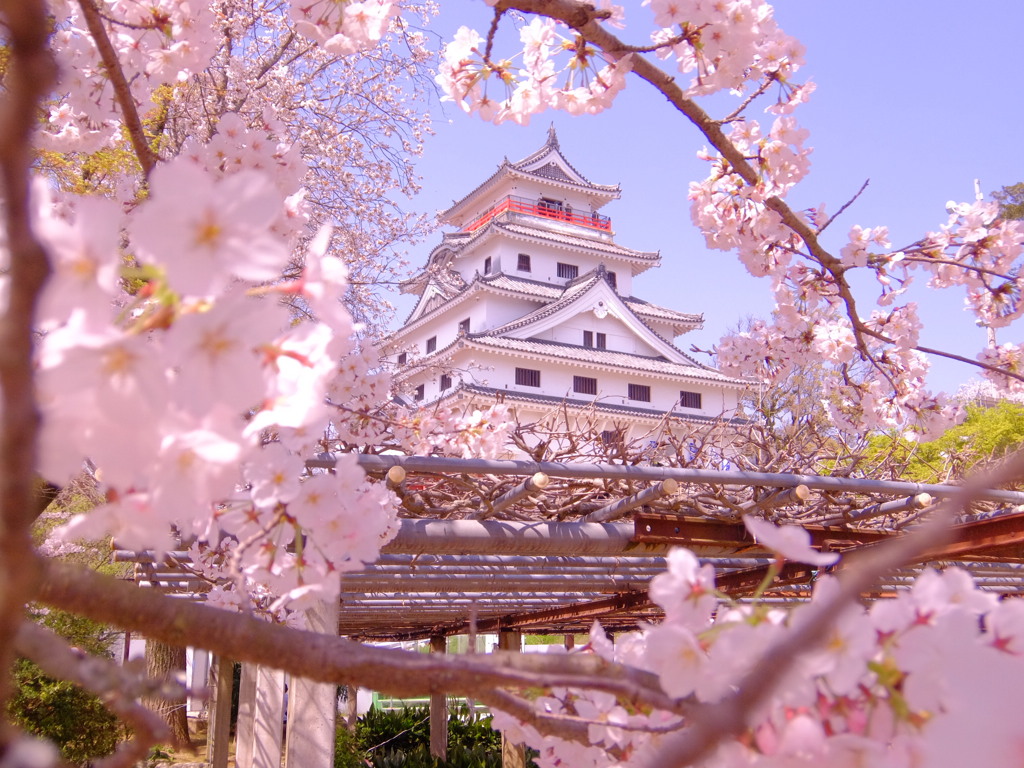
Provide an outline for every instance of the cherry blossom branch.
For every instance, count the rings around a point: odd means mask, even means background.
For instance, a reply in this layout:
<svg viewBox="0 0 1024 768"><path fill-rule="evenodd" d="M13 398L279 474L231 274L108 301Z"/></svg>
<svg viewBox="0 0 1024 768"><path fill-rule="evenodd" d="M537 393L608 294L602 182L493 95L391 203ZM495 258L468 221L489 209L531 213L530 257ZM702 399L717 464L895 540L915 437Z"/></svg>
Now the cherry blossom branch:
<svg viewBox="0 0 1024 768"><path fill-rule="evenodd" d="M477 696L496 687L573 686L609 691L636 703L678 713L684 705L664 694L654 674L610 663L589 654L569 658L526 654L483 655L438 658L363 645L340 637L320 635L271 624L246 616L177 600L68 563L46 561L42 563L44 577L37 598L45 604L126 629L143 632L147 636L169 644L201 647L237 660L265 664L314 681L359 684L396 695L406 696L443 691Z"/></svg>
<svg viewBox="0 0 1024 768"><path fill-rule="evenodd" d="M78 0L89 31L94 40L103 65L114 91L135 154L143 170L144 176L148 178L156 164L157 158L147 140L129 85L94 0Z"/></svg>
<svg viewBox="0 0 1024 768"><path fill-rule="evenodd" d="M119 744L114 754L91 762L95 768L129 768L145 758L153 745L167 741L170 735L168 726L159 716L139 704L136 699L144 693L152 693L153 681L142 681L111 660L87 654L77 648L69 647L62 638L40 625L26 621L21 624L15 639L16 650L23 656L33 661L49 676L71 682L100 697L105 707L131 729L133 737Z"/></svg>
<svg viewBox="0 0 1024 768"><path fill-rule="evenodd" d="M634 47L623 42L599 23L604 14L588 4L565 0L502 0L495 5L496 18L509 9L546 16L561 22L573 29L587 42L596 46L615 59L632 54L631 70L655 88L696 127L721 155L728 171L736 174L752 187L758 186L760 179L758 173L741 151L722 131L722 122L714 120L697 104L686 96L674 77L641 55L633 53ZM822 246L818 238L819 234L778 196L764 198L764 206L778 216L782 224L803 241L811 258L819 264L829 276L851 326L855 348L862 359L868 362L894 387L896 382L884 364L868 347L867 336L892 344L891 340L874 333L861 319L856 298L845 275L849 268ZM1024 381L1024 376L963 357L950 354L940 354L986 370L990 370ZM920 351L936 355L930 348L915 347ZM840 213L860 195L859 191Z"/></svg>
<svg viewBox="0 0 1024 768"><path fill-rule="evenodd" d="M732 122L738 118L752 102L765 93L772 83L778 81L778 77L776 73L771 73L765 77L758 87L747 96L735 110L718 122L723 124Z"/></svg>
<svg viewBox="0 0 1024 768"><path fill-rule="evenodd" d="M830 217L827 221L818 228L819 235L826 229L854 203L863 194L870 182L870 179L867 179L853 196L839 208L837 212Z"/></svg>
<svg viewBox="0 0 1024 768"><path fill-rule="evenodd" d="M745 730L753 712L776 690L800 655L819 646L825 639L830 628L845 610L873 587L886 574L908 563L924 560L950 537L950 522L961 514L981 491L1019 479L1024 473L1024 451L1018 451L992 470L977 474L966 483L957 495L931 509L930 518L911 534L875 545L870 545L844 558L839 576L840 588L833 599L823 602L808 615L808 620L795 627L765 653L749 674L737 684L735 693L719 701L696 709L691 716L690 727L680 735L669 740L649 764L650 768L689 766L711 753L716 746L726 739L738 736Z"/></svg>
<svg viewBox="0 0 1024 768"><path fill-rule="evenodd" d="M5 292L6 308L0 320L0 445L0 712L5 711L12 685L8 671L13 660L13 641L39 577L28 529L34 518L34 472L40 416L34 390L32 355L33 347L32 324L38 295L49 273L48 257L32 229L29 171L34 158L30 143L36 124L39 104L56 78L56 67L47 44L50 28L46 5L38 0L5 0L0 7L8 34L9 67L5 81L5 96L0 105L0 194L4 201L3 218L10 264ZM11 738L11 729L5 725L0 728L0 755Z"/></svg>
<svg viewBox="0 0 1024 768"><path fill-rule="evenodd" d="M956 261L951 259L946 259L928 256L916 256L904 251L905 256L904 261L908 262L926 264L943 264L953 266L968 271L1001 279L1007 281L1011 281L1017 279L1013 276L1002 273L983 267Z"/></svg>

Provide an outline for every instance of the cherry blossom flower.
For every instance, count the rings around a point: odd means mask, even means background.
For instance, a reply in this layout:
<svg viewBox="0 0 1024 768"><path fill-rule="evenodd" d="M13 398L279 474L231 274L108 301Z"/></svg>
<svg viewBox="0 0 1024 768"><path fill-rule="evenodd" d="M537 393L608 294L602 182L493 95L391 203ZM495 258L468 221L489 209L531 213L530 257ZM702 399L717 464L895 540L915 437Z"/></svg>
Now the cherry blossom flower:
<svg viewBox="0 0 1024 768"><path fill-rule="evenodd" d="M828 566L838 562L839 553L822 553L810 547L810 534L796 525L776 526L763 519L744 514L743 521L747 529L759 544L771 550L784 559L819 566Z"/></svg>

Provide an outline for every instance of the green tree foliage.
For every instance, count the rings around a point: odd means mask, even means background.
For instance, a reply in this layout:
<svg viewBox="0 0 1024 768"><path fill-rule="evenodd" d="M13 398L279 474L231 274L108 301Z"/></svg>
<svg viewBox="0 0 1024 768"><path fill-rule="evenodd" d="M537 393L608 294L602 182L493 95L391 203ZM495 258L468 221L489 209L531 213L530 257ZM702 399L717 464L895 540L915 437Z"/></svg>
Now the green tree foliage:
<svg viewBox="0 0 1024 768"><path fill-rule="evenodd" d="M34 662L19 658L14 669L15 693L8 705L8 715L17 726L34 735L48 739L58 746L65 762L75 765L88 765L92 760L112 753L126 734L118 719L106 709L99 699L68 682L49 678ZM38 616L39 621L62 636L72 644L91 654L109 654L110 636L106 628L84 618L63 612L53 611Z"/></svg>
<svg viewBox="0 0 1024 768"><path fill-rule="evenodd" d="M126 735L118 719L106 709L100 699L68 682L51 678L29 659L18 659L14 672L15 693L8 705L8 714L12 721L27 732L50 740L60 749L63 759L72 765L87 765L97 758L110 754ZM47 508L38 516L32 534L39 545L43 545L52 529L72 515L93 508L100 500L94 479L85 472L60 490L40 484L38 495L41 507L49 500ZM64 638L68 644L92 655L110 656L110 649L116 634L110 628L77 615L60 611L36 610L32 618ZM111 563L107 543L83 543L57 555L110 574L117 575L128 566Z"/></svg>
<svg viewBox="0 0 1024 768"><path fill-rule="evenodd" d="M1000 204L1000 214L1003 218L1010 219L1024 219L1024 182L1017 182L1019 183L1002 187L999 191L992 193L992 198Z"/></svg>
<svg viewBox="0 0 1024 768"><path fill-rule="evenodd" d="M931 442L918 444L890 436L877 436L870 441L869 454L876 460L885 457L904 468L900 475L906 479L920 482L937 483L955 481L967 475L971 469L989 461L1001 458L1024 443L1024 405L1007 402L1002 402L992 407L968 406L968 415L961 424L946 431L942 436Z"/></svg>

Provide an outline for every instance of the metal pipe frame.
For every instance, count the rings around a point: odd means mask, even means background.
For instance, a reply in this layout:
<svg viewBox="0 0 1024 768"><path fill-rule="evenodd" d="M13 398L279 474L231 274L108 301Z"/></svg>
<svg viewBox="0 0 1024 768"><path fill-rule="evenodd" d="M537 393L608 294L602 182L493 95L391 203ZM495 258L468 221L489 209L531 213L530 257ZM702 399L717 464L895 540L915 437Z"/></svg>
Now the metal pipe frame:
<svg viewBox="0 0 1024 768"><path fill-rule="evenodd" d="M550 483L549 477L543 473L538 472L498 498L490 505L490 509L484 510L475 519L484 519L500 512L525 498L534 496L543 492Z"/></svg>
<svg viewBox="0 0 1024 768"><path fill-rule="evenodd" d="M512 475L524 476L542 472L553 478L612 479L658 481L671 478L681 483L699 483L717 485L751 485L784 488L805 485L814 490L845 491L865 493L879 493L904 496L925 493L938 497L952 496L960 491L959 486L824 476L683 468L524 461L520 460L496 460L419 456L375 455L360 454L356 459L365 471L384 472L394 466L402 466L407 472ZM991 489L979 494L978 499L1015 504L1024 504L1024 492ZM336 461L330 453L307 460L306 465L311 468L332 468Z"/></svg>
<svg viewBox="0 0 1024 768"><path fill-rule="evenodd" d="M614 502L591 513L584 518L584 522L595 523L601 523L610 522L623 516L631 510L642 505L656 500L664 496L674 494L678 489L678 484L673 478L668 478L631 496Z"/></svg>
<svg viewBox="0 0 1024 768"><path fill-rule="evenodd" d="M860 521L887 514L911 510L918 510L925 509L931 506L933 500L931 495L927 493L921 493L908 497L870 505L846 515L841 514L829 516L815 521L815 525L830 525L838 523Z"/></svg>

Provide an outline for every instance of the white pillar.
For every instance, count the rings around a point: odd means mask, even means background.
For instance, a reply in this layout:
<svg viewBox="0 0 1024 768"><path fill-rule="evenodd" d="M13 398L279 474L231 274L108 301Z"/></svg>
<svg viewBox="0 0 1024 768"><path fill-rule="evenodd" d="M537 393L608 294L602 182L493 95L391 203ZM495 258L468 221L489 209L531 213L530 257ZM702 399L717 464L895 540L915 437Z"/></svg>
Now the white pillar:
<svg viewBox="0 0 1024 768"><path fill-rule="evenodd" d="M251 663L242 663L236 726L235 747L235 768L252 768L253 740L258 666Z"/></svg>
<svg viewBox="0 0 1024 768"><path fill-rule="evenodd" d="M447 761L448 743L448 721L449 715L446 692L431 693L429 706L430 724L430 754L442 761ZM447 638L442 635L431 637L430 641L431 653L446 654Z"/></svg>
<svg viewBox="0 0 1024 768"><path fill-rule="evenodd" d="M207 761L212 768L227 768L228 764L230 729L230 715L233 684L233 665L230 660L216 656L210 667L210 695L207 749Z"/></svg>
<svg viewBox="0 0 1024 768"><path fill-rule="evenodd" d="M187 677L190 693L188 699L188 712L191 717L197 715L206 707L207 689L210 659L210 652L201 649L193 648L188 651L187 658L190 662L187 667Z"/></svg>
<svg viewBox="0 0 1024 768"><path fill-rule="evenodd" d="M253 738L252 768L281 768L284 715L284 682L285 676L283 671L261 666L258 671L256 690Z"/></svg>
<svg viewBox="0 0 1024 768"><path fill-rule="evenodd" d="M292 676L288 694L288 722L285 753L285 768L333 768L335 729L337 706L336 684L318 683ZM336 600L306 611L307 630L326 634L337 635L339 604Z"/></svg>
<svg viewBox="0 0 1024 768"><path fill-rule="evenodd" d="M502 734L502 768L525 768L526 762L526 750L525 745L511 742ZM522 652L522 633L514 630L499 630L498 649L507 651Z"/></svg>

